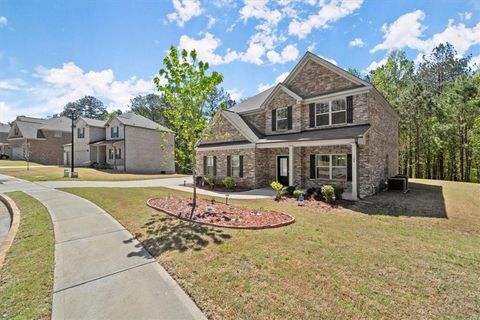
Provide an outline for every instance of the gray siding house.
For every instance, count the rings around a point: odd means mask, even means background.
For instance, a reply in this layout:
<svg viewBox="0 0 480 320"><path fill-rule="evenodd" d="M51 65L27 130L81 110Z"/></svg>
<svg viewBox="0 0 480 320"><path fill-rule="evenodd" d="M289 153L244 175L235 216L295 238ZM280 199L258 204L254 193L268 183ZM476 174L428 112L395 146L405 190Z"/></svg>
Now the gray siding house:
<svg viewBox="0 0 480 320"><path fill-rule="evenodd" d="M144 117L131 112L128 112L111 119L108 122L80 117L76 122L76 132L74 139L75 166L88 166L95 162L100 164L105 163L116 170L125 172L144 173L171 173L175 172L174 155L174 135L172 131ZM69 163L68 159L71 155L71 144L65 144L64 151L65 161Z"/></svg>
<svg viewBox="0 0 480 320"><path fill-rule="evenodd" d="M304 188L320 186L324 184L339 184L345 187L344 198L355 199L373 194L378 191L388 178L398 173L399 141L399 116L380 93L369 83L356 77L308 51L283 82L229 109L218 113L198 146L197 170L200 175L210 175L222 179L227 176L233 176L237 184L254 188L267 186L273 181Z"/></svg>

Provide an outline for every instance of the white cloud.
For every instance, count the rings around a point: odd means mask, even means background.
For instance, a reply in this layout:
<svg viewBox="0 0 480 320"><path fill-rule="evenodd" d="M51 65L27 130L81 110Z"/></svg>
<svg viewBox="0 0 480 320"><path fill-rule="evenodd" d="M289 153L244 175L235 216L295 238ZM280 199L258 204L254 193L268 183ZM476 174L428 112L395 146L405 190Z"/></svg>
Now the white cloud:
<svg viewBox="0 0 480 320"><path fill-rule="evenodd" d="M0 123L7 123L14 120L16 118L17 114L16 115L16 110L14 109L4 101L0 101Z"/></svg>
<svg viewBox="0 0 480 320"><path fill-rule="evenodd" d="M275 78L275 82L272 84L264 83L260 83L257 88L258 92L261 92L266 90L272 87L277 84L282 82L286 79L289 74L289 72L286 72L282 73L278 76Z"/></svg>
<svg viewBox="0 0 480 320"><path fill-rule="evenodd" d="M384 34L382 43L375 46L369 51L372 53L379 50L390 49L399 49L405 47L414 48L418 48L422 47L422 41L420 38L425 28L421 22L425 17L425 13L421 10L417 10L401 16L390 25L385 24L381 27Z"/></svg>
<svg viewBox="0 0 480 320"><path fill-rule="evenodd" d="M469 20L471 19L473 14L471 13L473 12L465 12L463 13L459 13L460 18L463 20Z"/></svg>
<svg viewBox="0 0 480 320"><path fill-rule="evenodd" d="M338 63L333 59L320 55L318 55L318 56L327 61L335 65L338 65Z"/></svg>
<svg viewBox="0 0 480 320"><path fill-rule="evenodd" d="M425 13L419 9L401 16L391 24L382 27L384 41L370 50L371 53L381 50L401 49L405 47L427 53L439 44L448 42L453 45L460 55L463 55L471 46L480 44L480 22L471 28L467 27L462 23L454 24L454 20L450 19L445 29L441 32L434 34L431 38L423 39L423 31L427 28L422 23L425 17Z"/></svg>
<svg viewBox="0 0 480 320"><path fill-rule="evenodd" d="M302 39L308 35L315 29L325 28L329 26L329 23L334 22L344 17L349 15L361 7L363 0L324 0L319 2L320 8L317 14L310 15L306 20L300 20L296 19L289 24L288 32L290 35L294 35Z"/></svg>
<svg viewBox="0 0 480 320"><path fill-rule="evenodd" d="M227 89L226 92L228 92L230 95L231 99L235 100L235 101L239 102L243 95L243 92L237 89Z"/></svg>
<svg viewBox="0 0 480 320"><path fill-rule="evenodd" d="M278 64L276 63L283 64L290 61L296 60L298 57L299 52L297 48L293 45L289 44L291 45L288 45L279 53L273 50L268 51L267 53L267 57L271 63Z"/></svg>
<svg viewBox="0 0 480 320"><path fill-rule="evenodd" d="M260 44L254 42L250 42L246 52L241 55L241 60L245 62L253 63L259 65L263 64L263 60L261 58L265 53L266 50L264 46Z"/></svg>
<svg viewBox="0 0 480 320"><path fill-rule="evenodd" d="M22 79L16 78L12 78L14 79L8 79L0 80L0 90L19 90L23 85L24 87L25 83Z"/></svg>
<svg viewBox="0 0 480 320"><path fill-rule="evenodd" d="M172 0L172 2L175 12L169 13L166 18L171 22L176 22L178 26L183 27L185 23L194 17L198 16L202 13L202 9L199 0Z"/></svg>
<svg viewBox="0 0 480 320"><path fill-rule="evenodd" d="M368 67L363 70L363 73L367 74L372 70L374 70L386 64L387 60L387 57L385 57L378 61L373 61Z"/></svg>
<svg viewBox="0 0 480 320"><path fill-rule="evenodd" d="M310 44L307 48L307 51L313 52L316 48L316 43L314 43Z"/></svg>
<svg viewBox="0 0 480 320"><path fill-rule="evenodd" d="M356 38L354 39L349 42L349 46L354 47L363 47L365 45L364 41L360 38Z"/></svg>
<svg viewBox="0 0 480 320"><path fill-rule="evenodd" d="M276 26L282 18L282 13L276 9L272 10L267 7L268 0L245 0L243 6L240 11L240 17L245 21L251 18L255 18L260 20L264 20L269 26Z"/></svg>
<svg viewBox="0 0 480 320"><path fill-rule="evenodd" d="M4 16L0 16L0 27L3 27L7 25L8 21L8 19Z"/></svg>
<svg viewBox="0 0 480 320"><path fill-rule="evenodd" d="M211 29L215 24L217 20L216 19L216 18L210 15L209 14L208 19L207 29Z"/></svg>
<svg viewBox="0 0 480 320"><path fill-rule="evenodd" d="M203 38L197 40L190 37L186 35L182 35L180 38L178 47L181 49L185 49L188 51L196 50L198 55L199 59L207 62L213 65L216 65L231 62L239 58L239 54L235 51L227 50L227 54L223 57L215 52L221 46L221 40L209 32L205 33Z"/></svg>
<svg viewBox="0 0 480 320"><path fill-rule="evenodd" d="M93 95L106 102L112 110L118 108L125 110L131 98L141 94L147 94L156 90L152 81L140 79L134 76L127 80L123 81L115 80L113 71L110 69L98 71L91 71L85 72L73 62L63 64L61 68L54 68L48 69L42 66L38 67L36 76L41 80L40 84L30 89L29 90L39 102L39 106L36 108L38 112L53 113L60 111L65 104L69 102L74 101L86 95Z"/></svg>

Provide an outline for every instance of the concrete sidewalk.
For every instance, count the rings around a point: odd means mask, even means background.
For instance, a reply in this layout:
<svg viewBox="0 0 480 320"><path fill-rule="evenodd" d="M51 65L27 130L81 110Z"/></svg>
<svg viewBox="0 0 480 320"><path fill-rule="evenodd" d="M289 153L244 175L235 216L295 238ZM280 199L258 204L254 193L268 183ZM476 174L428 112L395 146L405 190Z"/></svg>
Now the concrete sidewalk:
<svg viewBox="0 0 480 320"><path fill-rule="evenodd" d="M197 193L203 195L219 197L225 197L226 194L228 194L230 199L254 200L255 199L270 199L275 196L275 191L270 188L261 188L247 191L227 193L228 192L222 192L211 190L206 190L197 188ZM167 188L179 191L189 192L192 193L194 188L184 186L176 185L168 185Z"/></svg>
<svg viewBox="0 0 480 320"><path fill-rule="evenodd" d="M52 218L55 235L55 263L52 319L207 319L196 305L171 277L126 229L101 208L84 199L68 193L52 189L29 182L20 182L25 191L43 203L47 208ZM0 184L0 193L4 191Z"/></svg>

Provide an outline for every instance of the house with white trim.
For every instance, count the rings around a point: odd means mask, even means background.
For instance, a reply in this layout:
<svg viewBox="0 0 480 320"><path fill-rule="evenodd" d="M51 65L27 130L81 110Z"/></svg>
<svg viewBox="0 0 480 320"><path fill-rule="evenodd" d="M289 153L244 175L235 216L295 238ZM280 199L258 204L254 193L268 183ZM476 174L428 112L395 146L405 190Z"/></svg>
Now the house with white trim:
<svg viewBox="0 0 480 320"><path fill-rule="evenodd" d="M268 186L273 181L278 181L285 185L294 185L301 188L316 187L326 184L340 184L345 188L344 198L355 199L374 194L384 185L388 178L398 173L399 157L399 115L379 92L369 83L356 77L335 65L307 51L283 82L244 101L227 110L220 111L213 119L209 128L197 147L197 171L199 175L214 176L219 179L229 176L233 177L237 184L253 188Z"/></svg>

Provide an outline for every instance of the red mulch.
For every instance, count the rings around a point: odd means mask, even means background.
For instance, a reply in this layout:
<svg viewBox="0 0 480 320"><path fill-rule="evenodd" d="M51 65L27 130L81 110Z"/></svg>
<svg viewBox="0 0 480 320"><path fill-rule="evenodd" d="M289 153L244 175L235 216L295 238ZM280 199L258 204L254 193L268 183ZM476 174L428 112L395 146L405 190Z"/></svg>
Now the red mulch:
<svg viewBox="0 0 480 320"><path fill-rule="evenodd" d="M228 189L223 185L215 185L213 188L213 189L207 184L203 185L205 186L198 185L197 188L200 189L211 191L224 192L234 193L235 192L241 192L253 190L250 188L249 188L241 186L234 186L233 188L229 189ZM193 184L186 184L186 186L193 188Z"/></svg>
<svg viewBox="0 0 480 320"><path fill-rule="evenodd" d="M213 226L241 229L256 229L273 228L287 225L293 223L295 219L291 216L287 214L275 211L268 211L238 207L217 202L213 203L210 201L202 199L197 199L197 206L191 220L189 219L191 211L191 200L172 198L148 199L147 205L153 208L166 213L172 216L185 220Z"/></svg>

